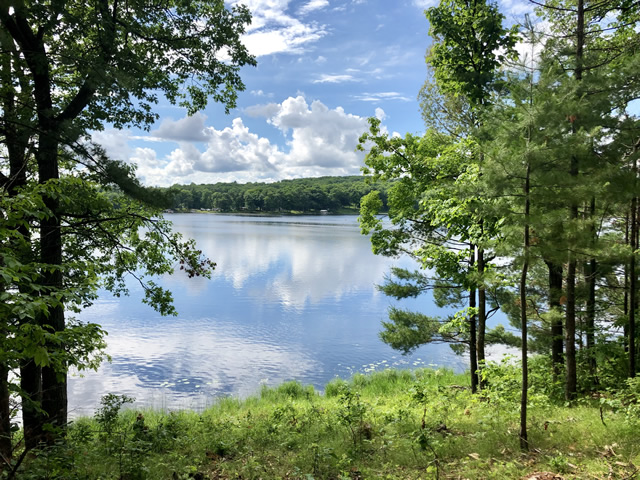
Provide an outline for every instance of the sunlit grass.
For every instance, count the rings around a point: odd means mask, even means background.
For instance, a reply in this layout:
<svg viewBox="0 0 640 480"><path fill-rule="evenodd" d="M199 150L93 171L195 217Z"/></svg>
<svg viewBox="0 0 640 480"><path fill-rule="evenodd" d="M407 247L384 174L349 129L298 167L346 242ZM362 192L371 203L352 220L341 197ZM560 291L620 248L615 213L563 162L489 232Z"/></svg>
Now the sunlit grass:
<svg viewBox="0 0 640 480"><path fill-rule="evenodd" d="M224 397L202 413L187 411L166 413L150 410L122 410L112 426L95 419L80 419L70 428L68 443L28 460L18 478L111 479L277 479L408 479L453 478L486 479L519 478L537 471L550 471L571 478L633 478L635 465L640 462L640 421L606 408L601 414L599 404L588 399L572 407L546 400L537 400L530 406L529 423L530 451L520 452L518 403L503 400L515 392L504 392L504 385L495 385L479 395L471 395L466 376L447 370L420 369L415 371L390 369L367 374L356 374L349 380L333 379L322 393L293 381L273 388L264 387L259 394L245 400Z"/></svg>

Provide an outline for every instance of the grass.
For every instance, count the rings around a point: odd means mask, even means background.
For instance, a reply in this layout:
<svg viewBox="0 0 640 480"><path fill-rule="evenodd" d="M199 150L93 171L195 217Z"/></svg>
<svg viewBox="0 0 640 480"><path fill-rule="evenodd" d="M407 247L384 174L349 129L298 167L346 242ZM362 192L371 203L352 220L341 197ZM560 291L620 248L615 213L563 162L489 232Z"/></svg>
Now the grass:
<svg viewBox="0 0 640 480"><path fill-rule="evenodd" d="M273 388L263 388L258 395L242 401L226 397L202 413L189 411L169 412L124 410L121 397L111 396L93 418L80 419L71 426L66 443L34 454L23 464L17 478L32 479L250 479L501 479L526 478L536 472L552 472L566 479L623 479L640 478L634 465L640 464L640 419L628 399L618 404L587 398L570 407L552 401L542 393L545 387L532 384L529 420L530 452L520 452L518 434L517 382L508 381L518 373L509 367L495 366L502 369L500 382L495 381L480 395L471 395L466 378L447 370L387 370L328 383L323 395L294 381Z"/></svg>

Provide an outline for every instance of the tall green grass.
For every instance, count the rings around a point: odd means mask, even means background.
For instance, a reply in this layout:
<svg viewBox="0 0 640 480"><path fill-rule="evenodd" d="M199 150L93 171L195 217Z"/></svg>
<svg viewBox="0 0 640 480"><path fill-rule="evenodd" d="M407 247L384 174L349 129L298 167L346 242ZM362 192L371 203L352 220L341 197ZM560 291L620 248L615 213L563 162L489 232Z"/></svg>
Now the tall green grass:
<svg viewBox="0 0 640 480"><path fill-rule="evenodd" d="M498 365L487 388L479 395L471 395L466 376L445 369L385 370L365 375L355 374L350 380L334 379L320 392L294 381L271 388L266 387L249 399L223 398L202 413L187 411L165 413L156 411L116 408L116 416L105 415L105 404L94 418L82 418L70 426L66 443L33 453L21 467L17 479L109 479L130 480L155 479L403 479L455 478L484 479L519 478L534 471L551 471L569 478L633 478L635 465L640 463L640 419L634 417L629 398L619 404L586 398L571 408L540 394L530 407L530 451L522 453L518 445L519 406L513 400L517 384L508 380L518 373L517 368Z"/></svg>

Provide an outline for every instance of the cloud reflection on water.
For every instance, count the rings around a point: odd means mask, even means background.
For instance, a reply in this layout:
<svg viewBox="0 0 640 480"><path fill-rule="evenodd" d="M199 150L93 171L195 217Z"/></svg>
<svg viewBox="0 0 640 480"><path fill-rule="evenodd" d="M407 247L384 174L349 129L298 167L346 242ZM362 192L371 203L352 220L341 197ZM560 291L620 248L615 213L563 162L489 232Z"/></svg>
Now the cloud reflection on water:
<svg viewBox="0 0 640 480"><path fill-rule="evenodd" d="M238 395L244 397L254 392L261 383L276 384L288 379L305 377L319 368L318 364L305 353L270 343L268 337L261 340L243 330L235 331L205 320L199 324L190 324L188 328L179 321L172 326L162 325L159 330L127 328L113 329L108 338L108 353L113 359L112 363L103 365L98 372L85 373L85 379L72 378L70 382L70 396L81 401L74 401L74 408L88 414L98 403L101 395L107 392L115 392L135 397L140 405L160 407L166 405L191 406L194 399L200 403L206 398L210 399L224 395Z"/></svg>
<svg viewBox="0 0 640 480"><path fill-rule="evenodd" d="M231 283L236 290L246 289L255 299L270 302L278 301L284 305L302 308L308 303L316 304L329 297L338 301L348 292L367 292L373 296L378 295L375 284L381 282L391 264L414 265L407 259L391 259L373 256L368 238L360 235L355 217L344 217L343 223L325 224L289 220L250 219L239 222L234 217L216 216L216 232L208 235L196 225L184 222L184 216L173 216L172 219L186 235L196 239L199 246L217 265L214 278L221 276ZM184 285L192 293L202 293L206 287L206 281L184 282L181 276L166 279L168 285ZM211 216L201 215L205 220ZM258 286L252 280L258 280Z"/></svg>
<svg viewBox="0 0 640 480"><path fill-rule="evenodd" d="M446 364L461 369L460 360L444 344L425 347L411 357L401 357L379 340L380 321L385 318L390 300L375 289L393 264L410 265L408 260L394 260L372 255L368 238L360 236L355 217L302 217L273 219L190 214L169 216L178 231L195 239L202 251L219 265L211 279L187 279L185 274L163 277L160 282L173 291L179 317L164 319L140 302L139 286L132 285L132 297L115 299L106 295L81 315L84 320L99 323L108 331L108 352L114 360L82 379L74 378L70 381L71 410L83 414L91 413L102 395L109 392L135 396L141 405L174 408L202 408L221 395L250 395L265 383L272 385L293 378L320 387L336 375L347 376L355 371L395 365ZM403 302L426 313L433 308L428 297Z"/></svg>

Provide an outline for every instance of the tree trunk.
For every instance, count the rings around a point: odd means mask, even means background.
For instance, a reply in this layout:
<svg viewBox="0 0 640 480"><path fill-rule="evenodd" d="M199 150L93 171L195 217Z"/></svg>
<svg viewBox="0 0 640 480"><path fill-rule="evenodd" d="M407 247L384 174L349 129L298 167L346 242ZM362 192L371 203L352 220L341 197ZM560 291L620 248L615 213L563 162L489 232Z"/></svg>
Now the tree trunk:
<svg viewBox="0 0 640 480"><path fill-rule="evenodd" d="M577 260L570 244L568 255L568 259L566 295L567 296L565 330L566 373L565 382L565 396L566 400L572 400L576 397L577 389L576 340L576 298L575 289ZM584 26L584 0L578 0L576 42L576 66L575 75L578 82L582 80L583 66ZM578 175L579 171L578 158L572 154L570 162L570 175L575 179ZM570 220L575 221L578 217L578 208L576 200L572 200L569 210ZM575 119L572 124L572 130L576 132Z"/></svg>
<svg viewBox="0 0 640 480"><path fill-rule="evenodd" d="M628 331L629 361L629 377L634 377L636 372L636 346L635 342L636 330L636 325L635 316L637 308L637 283L636 260L636 255L635 251L638 239L637 222L637 197L633 197L631 204L630 235L631 254L629 261L629 300ZM637 165L634 160L634 174L637 170Z"/></svg>
<svg viewBox="0 0 640 480"><path fill-rule="evenodd" d="M469 333L470 337L469 341L471 382L472 393L476 393L478 388L479 381L478 376L477 347L476 315L474 314L469 316ZM469 306L472 310L476 308L476 289L472 286L469 290ZM473 244L470 248L470 271L473 271L473 267L475 262L475 247Z"/></svg>
<svg viewBox="0 0 640 480"><path fill-rule="evenodd" d="M588 263L586 271L588 272L587 280L588 292L586 307L586 343L589 372L592 384L597 386L597 366L595 336L595 317L596 295L597 261L592 257ZM591 197L590 214L592 224L591 229L591 237L593 245L595 249L596 237L596 229L593 223L595 220L595 197Z"/></svg>
<svg viewBox="0 0 640 480"><path fill-rule="evenodd" d="M478 325L477 348L477 355L478 363L482 369L485 359L485 343L486 321L486 291L483 283L481 283L478 289ZM481 282L485 269L484 248L478 248L478 254L477 269Z"/></svg>
<svg viewBox="0 0 640 480"><path fill-rule="evenodd" d="M563 339L563 324L560 316L563 279L563 269L562 265L556 264L549 260L545 260L548 270L549 296L549 310L557 313L552 318L551 329L552 341L551 350L554 380L558 380L561 376L564 364L563 349L564 342Z"/></svg>
<svg viewBox="0 0 640 480"><path fill-rule="evenodd" d="M41 236L40 247L41 262L49 267L42 272L43 284L49 288L51 292L60 292L63 288L61 265L62 265L62 241L60 220L58 216L58 200L52 197L45 197L44 202L53 215L42 220L40 230ZM67 379L66 368L63 364L58 371L49 366L42 369L42 407L48 417L49 422L59 427L65 426L67 422ZM39 180L42 184L59 179L57 150L58 144L50 129L45 129L40 135L40 143L37 158L38 162ZM65 328L64 307L62 298L60 304L49 309L48 316L45 323L55 332L62 332ZM62 347L51 343L47 349L54 352Z"/></svg>
<svg viewBox="0 0 640 480"><path fill-rule="evenodd" d="M43 438L43 431L44 419L41 413L38 409L41 404L42 383L41 368L37 366L33 360L28 360L21 365L20 372L21 402L25 447L27 449L34 449Z"/></svg>
<svg viewBox="0 0 640 480"><path fill-rule="evenodd" d="M629 262L626 262L624 272L624 290L623 309L623 313L627 320L624 325L623 330L624 340L624 351L629 352L629 324L628 320L629 310L629 285L630 281ZM630 219L629 212L627 212L625 223L625 245L631 245L629 231Z"/></svg>
<svg viewBox="0 0 640 480"><path fill-rule="evenodd" d="M8 379L9 369L6 364L0 362L0 477L6 463L12 458L12 445L11 424L10 417L11 413L10 404L10 395L8 387Z"/></svg>
<svg viewBox="0 0 640 480"><path fill-rule="evenodd" d="M38 39L32 50L25 51L25 58L33 75L34 94L38 117L38 147L35 155L38 168L38 179L40 184L46 184L59 179L58 151L59 140L64 128L62 124L52 116L54 112L51 94L52 89L48 58L42 40ZM62 238L58 199L54 196L45 196L42 200L51 213L40 222L40 261L46 266L42 272L42 284L46 287L44 293L63 292L62 270ZM50 367L43 368L42 375L42 407L47 416L49 422L61 427L67 424L66 366L60 365L57 371ZM50 308L45 322L53 332L61 332L65 329L64 308L65 298L61 298L58 305ZM54 352L64 346L51 344L46 347Z"/></svg>
<svg viewBox="0 0 640 480"><path fill-rule="evenodd" d="M575 313L576 301L575 289L576 261L573 257L573 253L570 253L570 258L567 271L567 281L566 294L567 300L566 309L565 332L565 350L566 354L565 377L565 398L568 400L573 400L577 392L577 377L576 354L576 317Z"/></svg>
<svg viewBox="0 0 640 480"><path fill-rule="evenodd" d="M530 167L527 163L524 191L525 199L525 214L524 241L524 260L521 273L520 284L520 304L522 353L522 366L520 418L520 449L526 452L529 448L527 428L528 381L528 360L527 301L526 290L529 261L530 232L529 227L530 201L529 197L530 187Z"/></svg>

